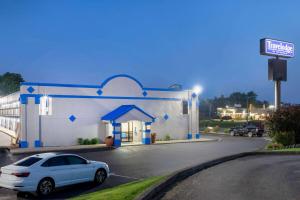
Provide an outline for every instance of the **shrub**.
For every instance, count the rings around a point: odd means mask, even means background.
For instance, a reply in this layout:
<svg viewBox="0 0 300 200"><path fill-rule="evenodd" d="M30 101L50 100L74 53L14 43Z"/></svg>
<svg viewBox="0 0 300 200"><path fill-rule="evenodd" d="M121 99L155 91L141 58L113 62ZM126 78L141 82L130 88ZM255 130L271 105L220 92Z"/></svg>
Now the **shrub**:
<svg viewBox="0 0 300 200"><path fill-rule="evenodd" d="M98 144L99 142L98 138L93 138L92 140L91 138L90 144Z"/></svg>
<svg viewBox="0 0 300 200"><path fill-rule="evenodd" d="M88 139L84 139L83 141L83 145L89 145L90 144L90 140Z"/></svg>
<svg viewBox="0 0 300 200"><path fill-rule="evenodd" d="M296 143L296 144L300 143L300 122L299 124L300 118L300 106L285 106L287 107L282 107L275 112L268 118L268 122L267 124L270 131L270 136L275 142L280 143L284 145L291 145Z"/></svg>
<svg viewBox="0 0 300 200"><path fill-rule="evenodd" d="M267 149L270 150L276 150L284 148L285 147L281 144L275 143L271 143L267 145Z"/></svg>
<svg viewBox="0 0 300 200"><path fill-rule="evenodd" d="M165 134L164 140L167 141L171 140L171 137L168 133L166 136Z"/></svg>
<svg viewBox="0 0 300 200"><path fill-rule="evenodd" d="M79 138L78 137L77 142L79 145L83 145L83 138Z"/></svg>
<svg viewBox="0 0 300 200"><path fill-rule="evenodd" d="M224 131L224 133L229 133L230 128L229 130L229 128L225 128Z"/></svg>
<svg viewBox="0 0 300 200"><path fill-rule="evenodd" d="M213 128L213 132L218 132L220 128L218 125Z"/></svg>

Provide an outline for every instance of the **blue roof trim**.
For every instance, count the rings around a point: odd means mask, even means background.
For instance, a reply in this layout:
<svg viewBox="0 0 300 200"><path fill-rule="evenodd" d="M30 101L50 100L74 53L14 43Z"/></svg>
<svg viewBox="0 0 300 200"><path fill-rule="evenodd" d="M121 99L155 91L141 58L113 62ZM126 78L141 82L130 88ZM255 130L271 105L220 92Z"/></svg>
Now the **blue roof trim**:
<svg viewBox="0 0 300 200"><path fill-rule="evenodd" d="M123 77L130 79L136 82L141 88L142 89L144 88L140 81L139 81L135 78L129 75L125 74L117 74L119 75L115 75L108 78L101 84L101 88L103 88L107 83L116 78Z"/></svg>
<svg viewBox="0 0 300 200"><path fill-rule="evenodd" d="M82 88L102 88L98 85L89 85L73 84L66 84L50 83L44 83L28 82L23 82L22 81L21 86L23 85L32 86L43 86L60 87L65 87Z"/></svg>
<svg viewBox="0 0 300 200"><path fill-rule="evenodd" d="M155 118L138 107L134 105L123 105L119 107L107 114L102 117L101 116L101 120L113 121L116 120L125 114L134 109L138 110L139 111L145 115L152 119L152 122Z"/></svg>
<svg viewBox="0 0 300 200"><path fill-rule="evenodd" d="M51 94L46 95L49 97L56 98L78 98L95 99L119 99L136 100L154 100L171 101L181 101L181 99L177 98L168 98L150 97L133 97L115 96L94 96L76 95L69 95ZM27 97L39 97L44 96L41 94L22 94L19 96L23 99Z"/></svg>
<svg viewBox="0 0 300 200"><path fill-rule="evenodd" d="M145 90L160 91L172 91L176 92L185 91L181 89L169 88L142 88Z"/></svg>
<svg viewBox="0 0 300 200"><path fill-rule="evenodd" d="M22 82L21 85L32 86L39 86L62 87L81 88L98 88L98 89L102 88L110 81L116 78L121 77L125 77L135 81L141 88L142 90L157 91L169 91L176 92L185 91L183 90L171 88L154 88L144 87L141 83L140 81L139 81L135 78L129 75L124 74L120 74L118 75L112 76L108 78L100 85L93 85L75 84L69 84L51 83L46 83L28 82Z"/></svg>

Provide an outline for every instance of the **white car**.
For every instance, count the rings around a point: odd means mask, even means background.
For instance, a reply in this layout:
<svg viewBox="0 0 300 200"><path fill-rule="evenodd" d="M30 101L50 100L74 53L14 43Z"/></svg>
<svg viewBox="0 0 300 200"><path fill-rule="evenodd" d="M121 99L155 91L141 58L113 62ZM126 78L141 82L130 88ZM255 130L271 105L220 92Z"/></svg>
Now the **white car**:
<svg viewBox="0 0 300 200"><path fill-rule="evenodd" d="M49 195L55 188L79 183L93 181L97 184L102 184L109 175L109 168L107 164L103 162L91 161L85 159L77 155L71 154L45 153L42 153L25 158L13 164L1 168L0 173L0 187L2 187L23 192L36 192L40 195Z"/></svg>

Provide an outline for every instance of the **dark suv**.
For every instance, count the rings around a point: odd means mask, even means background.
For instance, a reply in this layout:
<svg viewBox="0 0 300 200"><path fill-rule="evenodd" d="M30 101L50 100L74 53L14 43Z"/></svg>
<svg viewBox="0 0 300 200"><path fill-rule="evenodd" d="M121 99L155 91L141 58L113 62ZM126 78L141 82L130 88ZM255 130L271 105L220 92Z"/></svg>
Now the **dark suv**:
<svg viewBox="0 0 300 200"><path fill-rule="evenodd" d="M257 126L253 124L245 124L241 126L235 126L237 127L230 128L229 132L231 136L238 136L236 135L242 136L246 136L251 137L255 136L262 137L264 132L264 129L261 127Z"/></svg>

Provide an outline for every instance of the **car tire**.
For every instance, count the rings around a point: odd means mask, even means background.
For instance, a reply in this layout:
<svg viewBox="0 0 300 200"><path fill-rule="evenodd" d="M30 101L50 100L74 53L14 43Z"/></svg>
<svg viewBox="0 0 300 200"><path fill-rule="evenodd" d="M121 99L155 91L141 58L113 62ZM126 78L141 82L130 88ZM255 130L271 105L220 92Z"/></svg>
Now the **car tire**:
<svg viewBox="0 0 300 200"><path fill-rule="evenodd" d="M107 177L107 173L106 170L102 169L98 169L95 174L94 178L94 182L96 185L100 185L105 181Z"/></svg>
<svg viewBox="0 0 300 200"><path fill-rule="evenodd" d="M248 137L253 137L253 133L252 132L248 132Z"/></svg>
<svg viewBox="0 0 300 200"><path fill-rule="evenodd" d="M45 178L41 180L38 185L37 190L37 194L41 196L46 196L52 193L55 187L55 183L54 183L53 179L49 178Z"/></svg>

